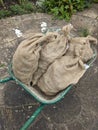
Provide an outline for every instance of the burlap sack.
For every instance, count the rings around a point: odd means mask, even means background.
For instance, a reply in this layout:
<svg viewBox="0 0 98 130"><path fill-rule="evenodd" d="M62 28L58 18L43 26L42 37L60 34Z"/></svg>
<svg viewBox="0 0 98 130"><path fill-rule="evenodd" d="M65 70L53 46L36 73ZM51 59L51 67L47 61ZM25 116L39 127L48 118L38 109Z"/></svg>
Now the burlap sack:
<svg viewBox="0 0 98 130"><path fill-rule="evenodd" d="M43 47L49 43L53 42L57 36L59 34L55 33L47 33L46 35L39 33L35 34L32 34L32 36L21 42L16 51L13 57L12 64L13 64L12 67L15 77L19 79L21 81L27 85L31 85L30 84L32 81L32 77L35 71L37 70L38 66L38 62L39 60L41 47Z"/></svg>
<svg viewBox="0 0 98 130"><path fill-rule="evenodd" d="M41 50L38 68L34 75L32 80L33 84L36 84L39 79L45 72L49 66L51 64L58 58L59 58L66 53L66 52L68 48L67 44L68 40L68 37L70 32L73 27L70 23L69 25L64 26L62 29L62 33L63 33L62 35L58 33L54 32L52 32L48 34L45 35L49 36L47 35L51 35L55 38L49 40L49 42L45 45L43 46Z"/></svg>
<svg viewBox="0 0 98 130"><path fill-rule="evenodd" d="M71 38L69 42L70 46L68 51L68 55L71 55L80 57L83 62L87 62L88 60L92 58L93 52L93 48L92 50L91 45L97 44L97 39L91 36L86 36L88 37L79 37Z"/></svg>
<svg viewBox="0 0 98 130"><path fill-rule="evenodd" d="M40 89L47 95L53 95L67 87L68 85L72 84L76 84L81 77L82 77L86 70L85 67L85 63L92 57L93 53L93 52L90 46L90 42L96 43L97 41L96 39L90 36L86 37L87 38L82 37L74 38L70 38L69 34L72 28L72 25L67 25L62 28L62 33L59 34L55 32L48 33L45 35L40 33L36 34L34 34L30 37L23 41L18 47L13 57L12 66L13 71L16 78L17 78L25 84L29 86L31 82L34 86L34 84L37 84Z"/></svg>
<svg viewBox="0 0 98 130"><path fill-rule="evenodd" d="M81 37L77 38L72 38L69 43L69 48L66 54L59 59L55 60L49 67L46 72L40 79L38 82L38 85L41 90L47 95L53 95L60 91L64 89L69 85L72 84L76 84L83 75L84 74L86 70L85 66L85 62L89 60L93 55L93 52L90 46L90 41L92 41L96 42L96 39L92 38L93 37L89 37L83 38L84 37Z"/></svg>
<svg viewBox="0 0 98 130"><path fill-rule="evenodd" d="M13 57L12 63L12 67L15 77L22 81L24 83L28 85L29 85L32 80L32 75L36 70L38 66L39 54L41 47L40 48L40 43L44 41L45 39L46 41L46 39L43 34L39 33L37 34L33 34L32 37L29 38L21 42L16 51Z"/></svg>

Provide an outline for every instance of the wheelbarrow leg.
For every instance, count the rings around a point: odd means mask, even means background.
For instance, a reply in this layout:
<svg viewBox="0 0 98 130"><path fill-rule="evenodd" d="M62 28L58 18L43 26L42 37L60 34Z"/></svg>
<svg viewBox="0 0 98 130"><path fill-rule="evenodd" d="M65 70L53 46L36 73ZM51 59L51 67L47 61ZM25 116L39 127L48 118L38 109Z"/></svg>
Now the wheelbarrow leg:
<svg viewBox="0 0 98 130"><path fill-rule="evenodd" d="M20 130L28 130L26 129L30 127L29 126L33 123L36 118L40 113L45 106L45 104L41 104L33 114L26 122Z"/></svg>
<svg viewBox="0 0 98 130"><path fill-rule="evenodd" d="M4 83L9 81L14 79L11 77L7 77L3 79L0 79L0 83Z"/></svg>

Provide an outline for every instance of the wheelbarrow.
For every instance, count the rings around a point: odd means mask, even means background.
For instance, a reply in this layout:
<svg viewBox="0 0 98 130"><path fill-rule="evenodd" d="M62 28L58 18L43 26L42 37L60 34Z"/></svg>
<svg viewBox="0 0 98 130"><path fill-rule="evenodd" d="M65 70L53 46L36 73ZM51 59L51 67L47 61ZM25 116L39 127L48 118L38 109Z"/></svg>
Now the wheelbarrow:
<svg viewBox="0 0 98 130"><path fill-rule="evenodd" d="M45 106L50 104L54 104L61 100L62 99L63 99L66 94L70 91L73 86L73 84L70 85L65 89L60 92L55 96L50 98L47 98L44 94L40 93L41 92L36 89L37 88L29 87L24 84L15 77L12 69L12 65L13 64L9 65L8 69L9 77L7 77L3 79L0 80L0 83L4 83L9 81L12 80L16 82L16 83L20 85L20 87L21 87L28 93L37 100L40 104L40 105L36 110L26 122L20 129L21 130L27 130L34 121L36 118L40 113ZM85 64L87 67L87 69L91 66L94 61L95 61L97 54L96 50L94 48L94 54L92 58Z"/></svg>

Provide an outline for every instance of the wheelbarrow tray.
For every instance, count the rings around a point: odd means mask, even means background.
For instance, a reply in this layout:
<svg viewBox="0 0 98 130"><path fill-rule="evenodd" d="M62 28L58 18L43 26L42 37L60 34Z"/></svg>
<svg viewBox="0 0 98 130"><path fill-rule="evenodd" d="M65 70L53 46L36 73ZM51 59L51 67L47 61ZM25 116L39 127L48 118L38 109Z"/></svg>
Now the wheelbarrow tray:
<svg viewBox="0 0 98 130"><path fill-rule="evenodd" d="M33 87L28 86L24 84L19 80L15 77L12 69L12 65L13 64L9 65L9 67L8 71L10 76L4 79L2 79L1 78L0 83L8 82L7 81L13 80L18 84L27 92L39 102L41 103L41 104L33 114L27 121L20 130L27 130L28 128L34 121L44 107L46 105L53 104L59 101L63 98L64 98L64 96L68 93L71 88L72 88L73 84L70 85L65 89L61 91L54 96L47 96L38 89L37 90L35 86L35 88ZM90 59L86 64L88 67L89 68L95 60L97 55L97 52L94 48L94 54L92 58L91 57L91 61Z"/></svg>

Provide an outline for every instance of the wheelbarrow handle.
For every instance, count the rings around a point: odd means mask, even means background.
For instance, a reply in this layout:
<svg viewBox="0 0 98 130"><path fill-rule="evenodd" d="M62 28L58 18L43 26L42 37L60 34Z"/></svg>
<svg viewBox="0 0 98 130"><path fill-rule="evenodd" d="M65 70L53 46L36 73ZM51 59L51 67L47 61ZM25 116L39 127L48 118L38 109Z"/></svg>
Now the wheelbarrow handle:
<svg viewBox="0 0 98 130"><path fill-rule="evenodd" d="M41 104L36 110L33 114L25 123L20 130L27 130L37 117L45 106L47 104Z"/></svg>
<svg viewBox="0 0 98 130"><path fill-rule="evenodd" d="M0 78L0 83L4 83L9 81L12 80L13 80L13 78L9 76L10 77L8 77L1 79Z"/></svg>

